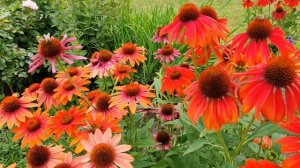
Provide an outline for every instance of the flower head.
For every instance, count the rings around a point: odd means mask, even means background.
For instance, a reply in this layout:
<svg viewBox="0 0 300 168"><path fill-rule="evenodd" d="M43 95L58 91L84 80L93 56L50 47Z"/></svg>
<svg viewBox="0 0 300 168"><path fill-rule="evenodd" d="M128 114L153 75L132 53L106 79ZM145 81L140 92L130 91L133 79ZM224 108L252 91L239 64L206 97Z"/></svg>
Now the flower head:
<svg viewBox="0 0 300 168"><path fill-rule="evenodd" d="M245 166L240 167L243 168L280 168L279 166L274 163L270 162L272 161L264 160L259 160L247 159L245 163Z"/></svg>
<svg viewBox="0 0 300 168"><path fill-rule="evenodd" d="M43 103L45 109L49 109L53 106L52 105L56 107L58 106L59 102L58 100L53 98L54 92L55 94L54 90L59 86L59 84L55 79L51 78L47 78L43 79L40 85L42 86L38 92L38 96L37 100L40 107Z"/></svg>
<svg viewBox="0 0 300 168"><path fill-rule="evenodd" d="M275 10L272 14L273 19L276 20L280 20L284 19L287 13L286 12L283 8L282 6L278 5L277 6Z"/></svg>
<svg viewBox="0 0 300 168"><path fill-rule="evenodd" d="M254 6L254 2L251 0L242 0L243 4L243 7L246 8L252 8L250 7Z"/></svg>
<svg viewBox="0 0 300 168"><path fill-rule="evenodd" d="M90 70L86 67L82 67L78 66L80 67L71 66L66 69L67 73L72 77L77 76L79 78L85 79L89 79L90 75L88 74L90 74ZM68 79L66 73L64 71L59 71L55 76L57 81L59 81L57 82L63 81Z"/></svg>
<svg viewBox="0 0 300 168"><path fill-rule="evenodd" d="M159 115L162 120L167 121L171 121L175 119L179 118L179 114L176 108L173 104L163 104L159 110Z"/></svg>
<svg viewBox="0 0 300 168"><path fill-rule="evenodd" d="M171 45L164 45L161 49L157 49L159 50L153 54L157 55L153 58L160 60L161 64L162 62L171 63L169 62L174 61L175 58L179 57L180 54L178 50L174 49Z"/></svg>
<svg viewBox="0 0 300 168"><path fill-rule="evenodd" d="M34 83L32 84L27 88L25 90L22 94L24 96L29 96L36 99L37 97L37 92L40 88L40 84L38 83Z"/></svg>
<svg viewBox="0 0 300 168"><path fill-rule="evenodd" d="M170 150L171 146L172 146L171 143L171 136L165 131L161 131L157 132L157 133L153 135L153 137L156 143L157 142L158 144L156 145L156 149L161 150Z"/></svg>
<svg viewBox="0 0 300 168"><path fill-rule="evenodd" d="M126 42L128 43L125 43L119 48L114 52L121 60L125 61L129 61L130 64L133 68L135 64L139 65L139 63L144 62L146 59L145 55L145 51L144 47L140 47L130 42Z"/></svg>
<svg viewBox="0 0 300 168"><path fill-rule="evenodd" d="M72 153L70 152L68 153L67 153L63 161L55 165L53 168L81 168L83 165L83 163L81 163L81 158L80 156L76 158L73 158Z"/></svg>
<svg viewBox="0 0 300 168"><path fill-rule="evenodd" d="M300 0L282 0L284 1L284 5L285 4L291 8L295 8L296 7L300 4Z"/></svg>
<svg viewBox="0 0 300 168"><path fill-rule="evenodd" d="M167 35L159 36L160 32L163 27L161 27L161 26L157 28L157 30L154 35L152 39L153 42L159 43L163 42L161 43L167 44L168 42L168 40Z"/></svg>
<svg viewBox="0 0 300 168"><path fill-rule="evenodd" d="M256 4L258 7L264 7L275 2L277 0L258 0Z"/></svg>
<svg viewBox="0 0 300 168"><path fill-rule="evenodd" d="M130 79L131 79L130 74L131 73L133 73L138 72L136 70L131 67L127 65L125 65L121 63L117 65L116 64L114 71L113 70L113 75L114 79L120 81L118 82L122 82L125 78Z"/></svg>
<svg viewBox="0 0 300 168"><path fill-rule="evenodd" d="M37 4L31 0L27 0L22 2L22 7L24 7L29 8L33 10L37 10L38 8Z"/></svg>

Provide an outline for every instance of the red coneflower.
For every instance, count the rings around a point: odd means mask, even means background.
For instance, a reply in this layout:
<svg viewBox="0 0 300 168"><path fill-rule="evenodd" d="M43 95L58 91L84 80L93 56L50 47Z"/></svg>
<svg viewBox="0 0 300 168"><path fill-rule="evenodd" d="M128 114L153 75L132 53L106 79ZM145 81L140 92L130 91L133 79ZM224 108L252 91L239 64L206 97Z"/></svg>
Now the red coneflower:
<svg viewBox="0 0 300 168"><path fill-rule="evenodd" d="M243 2L243 7L246 8L246 9L251 7L254 6L254 2L251 0L242 0Z"/></svg>
<svg viewBox="0 0 300 168"><path fill-rule="evenodd" d="M88 74L90 74L90 70L86 67L68 67L66 70L71 77L76 76L83 79L89 79L90 75ZM63 71L59 71L55 76L58 82L63 81L68 79L66 73Z"/></svg>
<svg viewBox="0 0 300 168"><path fill-rule="evenodd" d="M68 111L64 110L57 111L55 115L51 119L51 121L49 125L49 135L51 135L55 134L55 139L59 139L63 132L67 132L65 133L70 136L73 135L77 135L79 126L84 126L85 124L84 119L85 121L85 113L86 109L79 109L79 107L71 107Z"/></svg>
<svg viewBox="0 0 300 168"><path fill-rule="evenodd" d="M169 95L173 94L175 90L180 96L182 93L183 89L187 86L191 84L192 80L196 79L195 78L195 75L192 70L191 70L177 66L174 66L170 67L166 67L164 68L165 72L165 75L162 79L162 84L161 91L164 92L166 91Z"/></svg>
<svg viewBox="0 0 300 168"><path fill-rule="evenodd" d="M22 148L26 146L27 143L29 146L30 147L41 144L41 141L45 140L47 138L48 128L49 123L48 122L48 116L46 111L42 113L41 114L41 109L39 109L35 112L34 112L32 117L28 118L25 119L25 121L20 123L20 126L19 126L11 131L16 134L15 135L13 138L14 142L15 141L22 138L21 146Z"/></svg>
<svg viewBox="0 0 300 168"><path fill-rule="evenodd" d="M117 63L120 57L121 56L115 55L110 51L108 50L101 50L93 53L92 58L91 56L90 64L87 65L87 67L89 67L91 71L91 77L93 78L98 75L100 79L106 76L109 76L112 71Z"/></svg>
<svg viewBox="0 0 300 168"><path fill-rule="evenodd" d="M264 7L275 2L277 0L258 0L256 4L256 5L260 7Z"/></svg>
<svg viewBox="0 0 300 168"><path fill-rule="evenodd" d="M272 138L268 136L264 136L261 138L255 138L254 137L253 142L259 145L261 145L262 150L271 149L272 147Z"/></svg>
<svg viewBox="0 0 300 168"><path fill-rule="evenodd" d="M171 143L171 136L165 131L158 131L160 132L156 132L158 133L153 135L154 141L158 143L156 146L156 149L161 150L170 150L172 146Z"/></svg>
<svg viewBox="0 0 300 168"><path fill-rule="evenodd" d="M160 32L163 27L159 26L157 29L157 30L154 35L152 39L153 42L159 43L163 42L161 43L166 44L168 43L168 40L167 35L159 36Z"/></svg>
<svg viewBox="0 0 300 168"><path fill-rule="evenodd" d="M270 43L274 44L283 55L288 55L289 53L293 53L295 49L294 46L285 39L285 34L280 27L273 28L272 24L269 20L261 18L256 18L249 23L246 33L241 33L236 36L232 39L231 49L235 49L235 54L238 55L244 53L245 57L250 65L254 64L258 64L262 62L267 62L270 58L270 52L268 44ZM249 40L249 44L247 43Z"/></svg>
<svg viewBox="0 0 300 168"><path fill-rule="evenodd" d="M264 160L259 160L247 159L245 163L245 166L241 166L240 168L280 168L279 166L274 163L270 162L272 161Z"/></svg>
<svg viewBox="0 0 300 168"><path fill-rule="evenodd" d="M136 70L127 65L125 65L121 63L117 65L116 64L114 71L113 70L113 75L114 79L120 81L118 82L122 82L125 78L130 79L131 79L130 73L133 73L138 72Z"/></svg>
<svg viewBox="0 0 300 168"><path fill-rule="evenodd" d="M276 20L280 20L284 19L287 13L286 12L283 8L282 6L278 5L277 6L275 10L272 14L273 19Z"/></svg>
<svg viewBox="0 0 300 168"><path fill-rule="evenodd" d="M296 7L300 4L300 0L283 0L285 4L289 6L291 8L295 8Z"/></svg>
<svg viewBox="0 0 300 168"><path fill-rule="evenodd" d="M38 92L38 98L37 100L40 107L43 103L45 109L49 109L53 106L52 105L56 107L58 106L59 102L58 100L53 98L54 92L54 91L59 85L57 81L55 79L51 78L45 78L41 83L41 87L39 91Z"/></svg>
<svg viewBox="0 0 300 168"><path fill-rule="evenodd" d="M187 110L187 114L190 119L194 124L197 122L201 115L203 115L203 121L204 125L208 130L213 129L218 132L221 126L227 123L235 123L238 118L238 111L236 103L234 99L233 95L234 84L232 83L228 74L225 70L219 67L210 67L200 73L199 79L186 88L184 92L187 96L186 95L185 102L190 98L190 102Z"/></svg>
<svg viewBox="0 0 300 168"><path fill-rule="evenodd" d="M163 104L159 110L158 112L161 120L166 121L171 121L178 118L179 116L179 114L176 108L173 104Z"/></svg>
<svg viewBox="0 0 300 168"><path fill-rule="evenodd" d="M154 58L160 60L161 63L166 62L166 63L170 63L170 62L175 60L175 58L179 57L180 54L178 50L174 49L171 45L164 45L162 48L157 50L158 51L153 54L156 55Z"/></svg>
<svg viewBox="0 0 300 168"><path fill-rule="evenodd" d="M108 129L103 133L98 129L97 128L94 134L89 134L89 140L82 140L81 143L84 148L87 152L87 154L83 156L82 161L84 163L83 167L93 168L97 168L101 167L110 168L117 167L117 166L121 168L132 168L131 162L133 162L134 158L130 155L126 153L123 153L128 151L132 148L131 147L130 145L118 145L121 139L121 134L116 135L112 137L112 133L110 129Z"/></svg>
<svg viewBox="0 0 300 168"><path fill-rule="evenodd" d="M26 159L28 168L52 168L58 164L62 162L66 155L67 154L63 153L64 150L61 145L57 146L35 146L29 149L27 153Z"/></svg>
<svg viewBox="0 0 300 168"><path fill-rule="evenodd" d="M272 59L268 64L260 64L252 68L247 72L239 74L242 76L248 77L241 81L241 88L239 91L239 95L243 102L242 113L248 113L251 109L255 107L256 118L259 119L261 113L265 119L270 120L276 123L283 120L286 117L289 122L294 117L294 113L297 105L300 110L300 94L299 90L300 84L299 80L300 78L298 74L300 67L294 61L289 58L280 57Z"/></svg>
<svg viewBox="0 0 300 168"><path fill-rule="evenodd" d="M141 104L144 107L148 107L148 105L152 105L152 102L148 99L155 97L155 94L154 94L150 92L152 89L150 89L148 85L142 85L135 82L136 83L130 83L126 85L122 86L116 86L115 89L119 92L114 93L112 98L110 106L119 105L121 109L127 107L125 106L129 106L130 111L134 114L136 112L137 102Z"/></svg>
<svg viewBox="0 0 300 168"><path fill-rule="evenodd" d="M214 43L218 44L220 38L226 38L221 29L215 20L207 16L201 14L199 8L195 4L191 3L186 3L181 7L179 12L171 23L162 28L159 34L161 36L168 34L170 43L171 43L175 40L178 42L186 44L186 43L191 47L199 46L201 47L205 47Z"/></svg>
<svg viewBox="0 0 300 168"><path fill-rule="evenodd" d="M67 153L63 161L60 163L54 166L53 168L82 168L83 165L81 161L82 157L73 158L72 153L70 152L68 153Z"/></svg>
<svg viewBox="0 0 300 168"><path fill-rule="evenodd" d="M78 86L79 90L77 90L73 84L68 80L60 81L58 87L54 89L55 94L54 92L53 98L59 100L60 104L64 105L68 102L71 102L74 94L75 95L79 97L81 97L82 96L81 91L85 91L84 92L89 90L88 88L84 86L90 83L91 82L85 79L81 78L80 78L77 76L73 76L72 79L76 84Z"/></svg>
<svg viewBox="0 0 300 168"><path fill-rule="evenodd" d="M119 58L124 61L128 61L133 68L136 63L138 65L146 60L145 53L145 48L143 47L136 46L136 45L130 42L122 44L122 47L118 48L114 53L117 55L115 56L121 57Z"/></svg>
<svg viewBox="0 0 300 168"><path fill-rule="evenodd" d="M34 103L31 102L35 100L35 99L31 97L26 97L24 96L20 98L15 97L17 96L11 95L13 96L8 96L4 98L1 102L0 107L0 127L1 129L6 122L9 129L10 127L10 129L15 125L19 125L20 122L24 122L25 121L25 117L32 117L32 113L26 108L36 107L38 105Z"/></svg>
<svg viewBox="0 0 300 168"><path fill-rule="evenodd" d="M40 88L40 84L38 83L34 83L32 84L27 88L25 90L22 94L22 96L29 96L36 99L37 97L37 92Z"/></svg>
<svg viewBox="0 0 300 168"><path fill-rule="evenodd" d="M80 49L83 47L81 46L70 46L66 45L76 40L76 38L75 37L67 39L67 35L64 35L62 40L58 40L58 39L54 37L50 37L49 33L48 35L44 35L44 38L39 42L38 49L38 53L30 58L34 61L29 65L29 69L30 68L28 72L30 73L34 72L37 68L44 64L45 60L49 60L51 64L53 74L54 73L56 72L55 64L56 60L54 59L58 58L69 64L71 64L74 62L69 59L79 60L86 59L85 57L72 55L66 53L66 51L73 49Z"/></svg>

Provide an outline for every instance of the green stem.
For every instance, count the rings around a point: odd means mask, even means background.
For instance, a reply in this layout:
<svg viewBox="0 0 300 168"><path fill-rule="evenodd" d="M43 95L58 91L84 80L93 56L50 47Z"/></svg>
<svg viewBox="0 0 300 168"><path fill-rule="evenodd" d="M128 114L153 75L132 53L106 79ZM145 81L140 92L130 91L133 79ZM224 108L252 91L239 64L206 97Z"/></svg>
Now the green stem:
<svg viewBox="0 0 300 168"><path fill-rule="evenodd" d="M256 156L257 159L259 159L259 155L262 149L263 137L261 137L260 145L259 150Z"/></svg>
<svg viewBox="0 0 300 168"><path fill-rule="evenodd" d="M218 139L220 142L223 148L224 152L225 161L228 162L232 161L231 160L229 152L224 140L223 135L222 137L221 131L218 131L217 134Z"/></svg>

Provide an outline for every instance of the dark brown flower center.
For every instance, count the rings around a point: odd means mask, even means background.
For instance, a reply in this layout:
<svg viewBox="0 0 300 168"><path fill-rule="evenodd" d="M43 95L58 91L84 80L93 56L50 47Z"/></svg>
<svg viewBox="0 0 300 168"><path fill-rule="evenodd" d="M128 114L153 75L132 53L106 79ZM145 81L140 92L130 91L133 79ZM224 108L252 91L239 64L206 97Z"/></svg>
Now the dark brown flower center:
<svg viewBox="0 0 300 168"><path fill-rule="evenodd" d="M133 43L129 42L124 44L123 43L122 49L123 53L127 55L131 55L132 54L136 51L136 47Z"/></svg>
<svg viewBox="0 0 300 168"><path fill-rule="evenodd" d="M200 14L210 17L216 20L218 19L217 13L216 12L211 6L207 5L205 6L203 6L200 10Z"/></svg>
<svg viewBox="0 0 300 168"><path fill-rule="evenodd" d="M172 104L164 104L162 107L161 111L163 115L173 115L173 111L174 107Z"/></svg>
<svg viewBox="0 0 300 168"><path fill-rule="evenodd" d="M118 73L122 74L127 73L128 73L128 69L125 67L119 67L118 69Z"/></svg>
<svg viewBox="0 0 300 168"><path fill-rule="evenodd" d="M67 71L71 77L78 75L80 73L78 68L76 67L69 67L67 70Z"/></svg>
<svg viewBox="0 0 300 168"><path fill-rule="evenodd" d="M30 132L34 132L40 128L41 127L41 123L40 119L36 118L29 118L26 122L26 126L28 131Z"/></svg>
<svg viewBox="0 0 300 168"><path fill-rule="evenodd" d="M37 146L33 147L28 150L26 158L27 160L28 165L30 165L32 167L42 167L46 165L50 158L50 152L48 148L43 146Z"/></svg>
<svg viewBox="0 0 300 168"><path fill-rule="evenodd" d="M278 7L274 10L278 13L280 13L284 11L282 7L280 6Z"/></svg>
<svg viewBox="0 0 300 168"><path fill-rule="evenodd" d="M297 76L295 65L291 60L280 58L272 60L265 68L264 71L264 77L268 82L269 83L277 87L284 87L290 85Z"/></svg>
<svg viewBox="0 0 300 168"><path fill-rule="evenodd" d="M178 70L173 70L171 74L170 73L170 78L173 80L177 80L178 79L182 76L181 72L177 71Z"/></svg>
<svg viewBox="0 0 300 168"><path fill-rule="evenodd" d="M224 96L229 92L231 83L230 80L230 78L226 71L220 68L216 67L210 67L212 68L208 68L200 74L199 81L199 86L200 90L204 96L215 99L216 98L220 98Z"/></svg>
<svg viewBox="0 0 300 168"><path fill-rule="evenodd" d="M95 167L100 168L104 168L112 166L113 163L116 156L116 152L114 148L114 147L109 144L102 143L97 145L92 149L90 156L91 163L95 165Z"/></svg>
<svg viewBox="0 0 300 168"><path fill-rule="evenodd" d="M164 56L168 56L173 54L174 50L172 46L168 45L164 45L166 46L163 46L161 50L161 54Z"/></svg>
<svg viewBox="0 0 300 168"><path fill-rule="evenodd" d="M100 61L104 63L110 61L112 59L113 53L108 50L101 50L99 53L98 58Z"/></svg>
<svg viewBox="0 0 300 168"><path fill-rule="evenodd" d="M171 138L170 139L170 135L165 131L159 131L157 134L157 138L156 136L157 141L163 145L165 145L169 143Z"/></svg>
<svg viewBox="0 0 300 168"><path fill-rule="evenodd" d="M109 108L111 97L110 98L109 94L102 92L104 93L101 93L97 96L95 101L96 107L98 111L103 112L107 111Z"/></svg>
<svg viewBox="0 0 300 168"><path fill-rule="evenodd" d="M64 90L69 91L71 91L75 89L74 85L68 80L64 82L62 86Z"/></svg>
<svg viewBox="0 0 300 168"><path fill-rule="evenodd" d="M41 42L39 44L38 49L42 55L43 57L48 58L52 58L60 54L63 50L59 40L53 37L51 37L51 40L47 42L45 39L41 40Z"/></svg>
<svg viewBox="0 0 300 168"><path fill-rule="evenodd" d="M250 38L257 41L266 39L267 38L271 35L273 28L273 26L271 22L267 19L262 19L258 18L253 20L249 23L247 30L247 33Z"/></svg>
<svg viewBox="0 0 300 168"><path fill-rule="evenodd" d="M68 163L61 163L55 166L53 167L56 168L72 168L72 166Z"/></svg>
<svg viewBox="0 0 300 168"><path fill-rule="evenodd" d="M59 86L55 79L51 78L46 78L42 81L41 86L42 88L45 93L52 95L54 93L54 89L55 89Z"/></svg>
<svg viewBox="0 0 300 168"><path fill-rule="evenodd" d="M180 68L181 67L188 69L190 68L190 65L187 63L184 63L180 64Z"/></svg>
<svg viewBox="0 0 300 168"><path fill-rule="evenodd" d="M32 93L36 91L40 88L40 84L36 83L32 83L34 84L31 84L28 88L29 93Z"/></svg>
<svg viewBox="0 0 300 168"><path fill-rule="evenodd" d="M198 8L195 4L191 3L187 3L183 5L180 10L178 15L180 20L183 22L187 22L192 21L198 19L198 18L200 15L199 9Z"/></svg>
<svg viewBox="0 0 300 168"><path fill-rule="evenodd" d="M131 97L136 96L140 93L140 87L139 85L134 83L129 83L131 84L127 84L124 88L124 92L126 95Z"/></svg>
<svg viewBox="0 0 300 168"><path fill-rule="evenodd" d="M67 114L63 116L61 120L61 124L66 125L70 124L74 119L74 116L70 114Z"/></svg>
<svg viewBox="0 0 300 168"><path fill-rule="evenodd" d="M0 106L2 110L8 113L12 113L19 109L21 106L21 104L18 98L14 96L8 96L4 98L1 103Z"/></svg>

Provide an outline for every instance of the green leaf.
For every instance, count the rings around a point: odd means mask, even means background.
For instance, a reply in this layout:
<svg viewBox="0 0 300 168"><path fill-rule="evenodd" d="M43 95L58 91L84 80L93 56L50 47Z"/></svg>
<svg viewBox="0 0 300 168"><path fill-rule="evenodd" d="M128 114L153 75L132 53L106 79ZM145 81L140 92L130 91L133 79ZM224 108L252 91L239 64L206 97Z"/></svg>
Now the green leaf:
<svg viewBox="0 0 300 168"><path fill-rule="evenodd" d="M199 141L201 140L197 141L196 141L192 144L190 146L184 153L183 156L185 156L185 155L193 152L196 151L204 146L205 142L203 141Z"/></svg>
<svg viewBox="0 0 300 168"><path fill-rule="evenodd" d="M248 136L248 140L250 140L254 138L261 137L265 135L270 135L274 133L279 133L279 132L283 133L287 133L284 130L277 125L271 122L266 122L262 124L256 128L250 136Z"/></svg>

